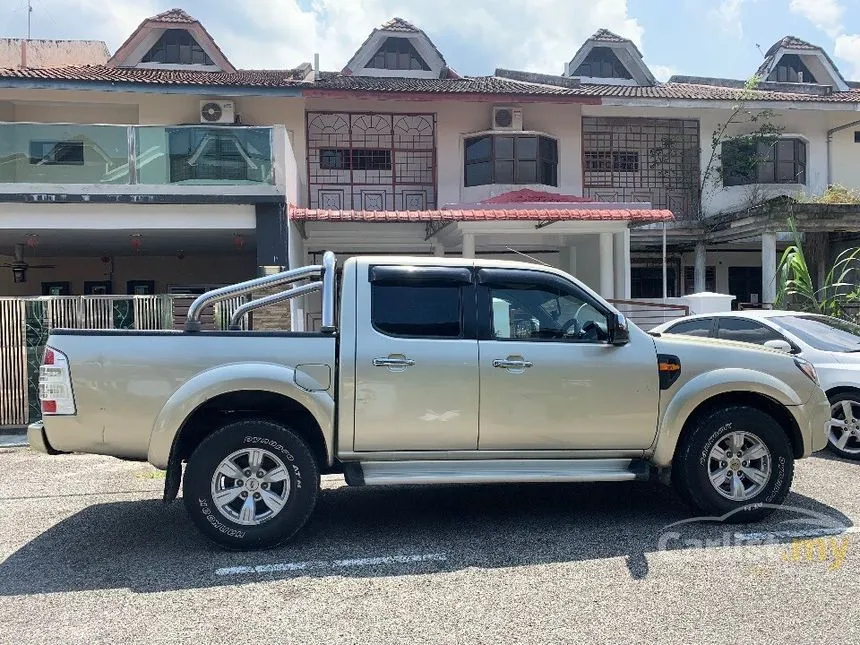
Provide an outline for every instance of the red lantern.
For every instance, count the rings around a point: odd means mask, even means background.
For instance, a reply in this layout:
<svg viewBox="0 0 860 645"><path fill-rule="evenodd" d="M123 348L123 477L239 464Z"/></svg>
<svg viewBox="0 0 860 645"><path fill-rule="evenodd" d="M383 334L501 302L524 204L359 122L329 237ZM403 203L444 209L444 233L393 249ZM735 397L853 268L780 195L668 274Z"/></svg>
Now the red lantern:
<svg viewBox="0 0 860 645"><path fill-rule="evenodd" d="M26 239L26 243L29 248L34 249L39 246L39 235L30 233L32 234L27 234Z"/></svg>
<svg viewBox="0 0 860 645"><path fill-rule="evenodd" d="M236 250L240 250L245 247L245 242L244 237L240 234L234 232L234 246Z"/></svg>
<svg viewBox="0 0 860 645"><path fill-rule="evenodd" d="M142 237L140 233L135 233L130 236L131 240L131 245L132 249L135 253L139 252L142 244Z"/></svg>

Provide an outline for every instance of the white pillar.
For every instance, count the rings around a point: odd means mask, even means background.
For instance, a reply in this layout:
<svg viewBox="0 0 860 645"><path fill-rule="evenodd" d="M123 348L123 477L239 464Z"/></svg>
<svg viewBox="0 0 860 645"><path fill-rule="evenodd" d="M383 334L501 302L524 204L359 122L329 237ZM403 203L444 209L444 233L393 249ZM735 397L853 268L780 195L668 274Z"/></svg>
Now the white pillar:
<svg viewBox="0 0 860 645"><path fill-rule="evenodd" d="M631 267L630 250L630 230L625 228L624 232L614 233L614 292L617 299L630 300Z"/></svg>
<svg viewBox="0 0 860 645"><path fill-rule="evenodd" d="M475 237L473 233L464 233L462 243L462 256L465 258L475 258Z"/></svg>
<svg viewBox="0 0 860 645"><path fill-rule="evenodd" d="M706 248L704 242L697 242L695 248L694 281L694 293L700 293L706 291Z"/></svg>
<svg viewBox="0 0 860 645"><path fill-rule="evenodd" d="M559 269L565 271L574 276L576 275L576 247L572 245L568 245L559 249Z"/></svg>
<svg viewBox="0 0 860 645"><path fill-rule="evenodd" d="M607 299L612 299L615 297L614 292L614 281L613 270L614 266L613 255L613 233L600 233L599 238L600 287L599 290L600 295Z"/></svg>
<svg viewBox="0 0 860 645"><path fill-rule="evenodd" d="M443 244L439 242L433 242L433 250L434 256L439 257L445 257L445 248Z"/></svg>
<svg viewBox="0 0 860 645"><path fill-rule="evenodd" d="M294 223L290 221L288 232L288 265L290 269L304 266L308 264L307 252L304 239L302 237L300 228ZM306 306L306 297L300 296L289 301L290 309L291 331L304 331L305 314Z"/></svg>
<svg viewBox="0 0 860 645"><path fill-rule="evenodd" d="M762 281L762 287L761 302L764 304L773 304L776 299L776 267L777 263L776 250L776 233L770 232L766 232L762 234L761 247Z"/></svg>

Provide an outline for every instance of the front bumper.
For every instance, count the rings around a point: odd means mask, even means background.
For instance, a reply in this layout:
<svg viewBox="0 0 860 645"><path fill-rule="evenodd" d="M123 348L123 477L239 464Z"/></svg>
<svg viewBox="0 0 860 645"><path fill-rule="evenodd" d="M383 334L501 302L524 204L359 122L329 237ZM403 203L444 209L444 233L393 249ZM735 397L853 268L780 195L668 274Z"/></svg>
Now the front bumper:
<svg viewBox="0 0 860 645"><path fill-rule="evenodd" d="M830 404L824 391L819 391L805 404L787 407L794 416L803 437L803 457L809 457L812 453L825 449L828 443L829 425L831 418Z"/></svg>
<svg viewBox="0 0 860 645"><path fill-rule="evenodd" d="M55 449L49 444L45 431L43 421L38 421L28 426L27 436L31 449L50 455L62 454L62 452Z"/></svg>

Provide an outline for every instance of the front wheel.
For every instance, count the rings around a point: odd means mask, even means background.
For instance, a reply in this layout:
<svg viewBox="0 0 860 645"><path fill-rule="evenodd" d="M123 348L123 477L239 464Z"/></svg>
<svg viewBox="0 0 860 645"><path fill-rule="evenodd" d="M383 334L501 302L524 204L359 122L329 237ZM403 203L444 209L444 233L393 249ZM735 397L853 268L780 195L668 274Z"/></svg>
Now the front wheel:
<svg viewBox="0 0 860 645"><path fill-rule="evenodd" d="M306 443L296 434L284 426L270 421L256 419L238 421L226 425L204 439L188 460L183 485L184 504L192 520L204 535L222 547L238 550L263 549L273 547L289 539L304 525L314 507L319 487L319 469Z"/></svg>
<svg viewBox="0 0 860 645"><path fill-rule="evenodd" d="M844 392L831 397L831 418L828 435L828 448L834 453L845 459L860 460L860 392Z"/></svg>
<svg viewBox="0 0 860 645"><path fill-rule="evenodd" d="M696 511L719 517L731 522L757 521L770 514L787 497L793 478L794 457L791 443L786 433L772 417L758 409L746 406L731 406L715 410L697 420L681 442L673 464L673 480L681 495Z"/></svg>

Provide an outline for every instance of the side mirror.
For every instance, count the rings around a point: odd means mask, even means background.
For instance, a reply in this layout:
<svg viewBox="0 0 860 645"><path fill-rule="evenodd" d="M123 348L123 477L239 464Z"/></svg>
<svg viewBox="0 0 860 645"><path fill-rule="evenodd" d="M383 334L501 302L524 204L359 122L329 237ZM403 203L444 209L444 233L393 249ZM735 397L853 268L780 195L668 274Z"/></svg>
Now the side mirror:
<svg viewBox="0 0 860 645"><path fill-rule="evenodd" d="M793 353L794 349L791 344L784 340L780 339L772 339L774 340L769 340L764 343L764 346L769 348L774 349L788 353Z"/></svg>
<svg viewBox="0 0 860 645"><path fill-rule="evenodd" d="M629 341L629 329L626 317L620 313L611 313L608 317L608 340L611 345L619 346L626 345Z"/></svg>

